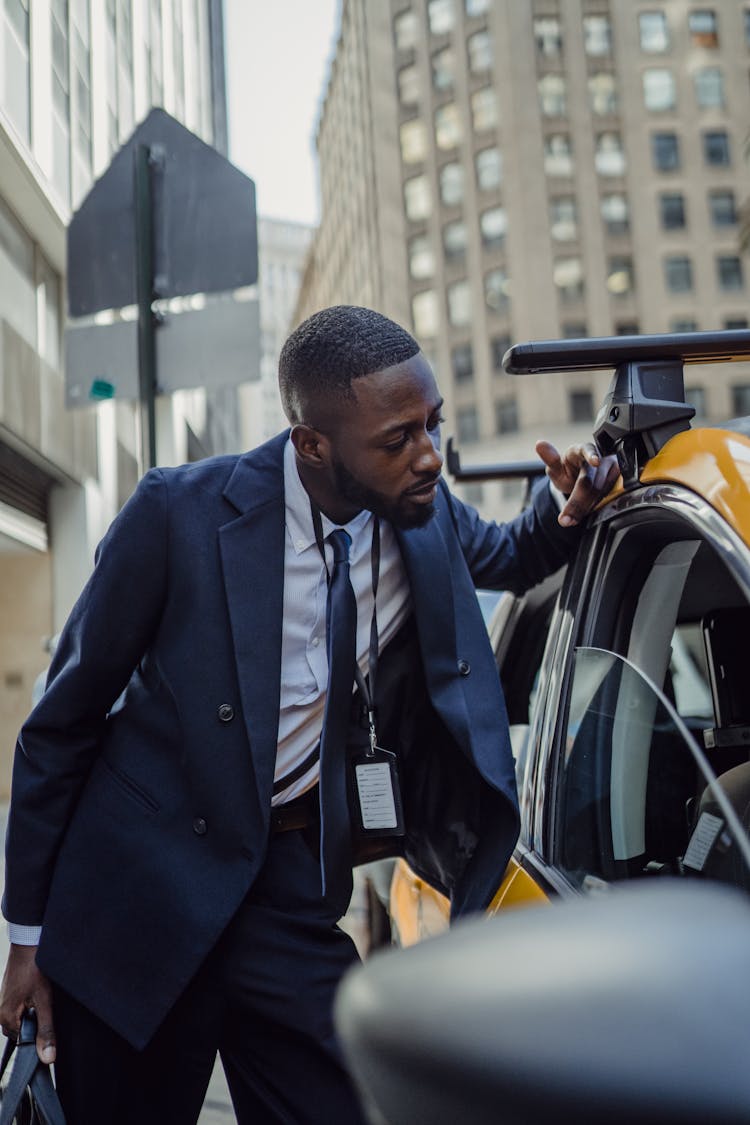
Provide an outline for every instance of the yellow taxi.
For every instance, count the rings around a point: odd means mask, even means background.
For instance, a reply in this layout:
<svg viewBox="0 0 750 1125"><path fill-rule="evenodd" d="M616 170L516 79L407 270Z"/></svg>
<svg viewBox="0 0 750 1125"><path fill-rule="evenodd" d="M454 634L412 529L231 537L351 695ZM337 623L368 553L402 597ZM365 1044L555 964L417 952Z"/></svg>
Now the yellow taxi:
<svg viewBox="0 0 750 1125"><path fill-rule="evenodd" d="M685 363L729 362L750 357L750 331L535 342L512 347L503 361L509 373L613 368L613 380L594 427L600 451L617 453L622 475L613 491L590 518L578 552L566 570L522 598L501 597L489 626L508 703L521 809L521 832L510 866L500 871L490 914L512 907L604 891L617 882L672 877L733 883L750 890L750 694L746 673L750 613L750 420L737 420L722 428L691 428L692 409L685 401L683 371ZM391 885L390 906L393 940L405 946L448 928L448 901L398 860Z"/></svg>

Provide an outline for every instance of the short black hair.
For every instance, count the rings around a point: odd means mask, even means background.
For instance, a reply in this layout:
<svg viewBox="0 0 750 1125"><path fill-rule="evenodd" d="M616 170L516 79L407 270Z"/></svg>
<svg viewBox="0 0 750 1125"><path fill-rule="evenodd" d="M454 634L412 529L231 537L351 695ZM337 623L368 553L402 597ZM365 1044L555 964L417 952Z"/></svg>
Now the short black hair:
<svg viewBox="0 0 750 1125"><path fill-rule="evenodd" d="M292 425L311 420L306 416L308 404L325 396L351 397L351 383L353 379L380 371L408 360L418 353L420 348L413 336L391 319L369 308L347 305L336 305L316 312L296 328L284 343L279 359L279 386L283 408Z"/></svg>

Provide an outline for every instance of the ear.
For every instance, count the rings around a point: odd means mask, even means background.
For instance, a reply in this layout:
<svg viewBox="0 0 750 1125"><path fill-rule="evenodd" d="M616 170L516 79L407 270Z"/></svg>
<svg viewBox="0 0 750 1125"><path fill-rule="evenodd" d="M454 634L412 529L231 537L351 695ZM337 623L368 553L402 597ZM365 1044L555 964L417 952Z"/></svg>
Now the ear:
<svg viewBox="0 0 750 1125"><path fill-rule="evenodd" d="M305 424L297 424L291 428L291 439L298 457L302 463L312 468L320 469L329 463L330 444L328 438L318 430Z"/></svg>

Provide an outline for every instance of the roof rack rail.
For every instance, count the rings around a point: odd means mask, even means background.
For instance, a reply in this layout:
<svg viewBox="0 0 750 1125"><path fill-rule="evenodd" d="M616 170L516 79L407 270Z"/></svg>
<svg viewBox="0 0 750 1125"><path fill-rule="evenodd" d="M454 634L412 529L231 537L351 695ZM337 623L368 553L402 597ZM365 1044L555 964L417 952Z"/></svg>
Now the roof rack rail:
<svg viewBox="0 0 750 1125"><path fill-rule="evenodd" d="M503 358L504 369L511 374L601 369L614 366L614 376L594 425L594 438L602 454L616 453L626 489L638 484L644 465L678 432L688 429L696 410L685 402L683 364L727 362L750 358L750 330L723 331L550 340L513 345Z"/></svg>

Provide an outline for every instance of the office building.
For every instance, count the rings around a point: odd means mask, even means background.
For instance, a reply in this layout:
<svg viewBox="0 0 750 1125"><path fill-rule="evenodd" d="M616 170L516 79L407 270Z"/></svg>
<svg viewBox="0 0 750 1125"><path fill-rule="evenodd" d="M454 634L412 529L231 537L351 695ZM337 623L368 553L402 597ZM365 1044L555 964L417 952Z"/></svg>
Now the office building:
<svg viewBox="0 0 750 1125"><path fill-rule="evenodd" d="M151 106L160 105L203 139L227 151L221 0L6 0L0 8L0 739L0 792L7 792L14 735L30 706L33 681L49 660L41 642L60 628L91 567L95 543L134 486L141 470L138 416L133 403L112 401L78 410L65 410L62 364L65 307L66 227L73 211ZM187 459L191 433L200 450L210 443L215 406L202 391L191 391L159 403L159 422L168 459Z"/></svg>
<svg viewBox="0 0 750 1125"><path fill-rule="evenodd" d="M747 327L750 266L740 253L738 215L750 191L750 173L745 153L750 123L750 4L732 0L651 0L343 0L339 38L317 131L323 216L307 271L297 318L335 301L372 304L413 329L433 363L446 400L447 432L455 435L466 462L531 457L536 437L550 436L563 445L588 433L610 375L598 373L513 378L503 373L502 358L512 340ZM714 421L750 411L750 373L746 365L687 370L688 394L700 418ZM464 493L494 513L512 512L517 485L470 487Z"/></svg>

